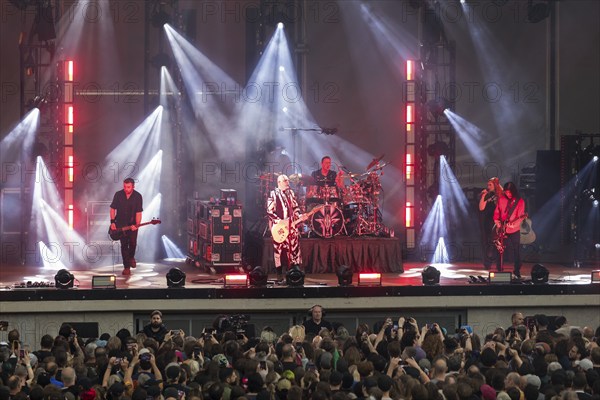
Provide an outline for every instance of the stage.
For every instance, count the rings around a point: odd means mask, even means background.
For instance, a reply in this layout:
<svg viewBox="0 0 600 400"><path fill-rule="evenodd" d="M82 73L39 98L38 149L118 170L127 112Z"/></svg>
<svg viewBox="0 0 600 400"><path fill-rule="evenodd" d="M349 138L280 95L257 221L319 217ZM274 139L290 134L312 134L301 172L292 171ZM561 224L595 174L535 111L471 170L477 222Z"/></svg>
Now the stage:
<svg viewBox="0 0 600 400"><path fill-rule="evenodd" d="M304 286L294 287L274 284L275 275L270 273L268 287L224 287L223 273L212 274L187 263L182 258L149 263L140 262L130 277L121 275L122 264L95 266L91 268L73 268L69 270L75 276L75 284L73 289L57 289L53 287L56 270L37 266L4 265L0 274L0 301L4 302L72 300L87 301L108 300L195 299L250 299L362 297L465 296L558 295L583 295L600 294L600 284L590 284L592 268L571 268L556 264L543 264L550 272L548 284L531 284L530 275L532 264L523 264L522 271L523 280L507 284L490 284L486 282L470 283L469 276L487 278L489 271L475 263L433 264L441 273L439 285L426 286L422 284L421 272L424 267L431 264L410 262L404 265L405 273L382 272L381 285L357 286L357 271L355 271L352 286L339 286L337 276L333 273L306 273ZM165 276L168 271L176 266L187 274L185 288L168 288ZM92 289L92 277L99 275L116 275L116 289ZM36 287L34 283L43 283L50 285L45 287ZM231 274L236 270L228 269Z"/></svg>
<svg viewBox="0 0 600 400"><path fill-rule="evenodd" d="M381 286L357 287L357 276L355 272L352 286L338 286L336 274L306 274L303 287L274 286L275 275L271 274L268 286L260 288L224 287L222 274L210 274L182 260L164 260L154 263L139 263L130 277L121 276L122 265L106 265L93 268L72 268L76 285L73 289L39 288L27 287L27 282L53 282L57 271L40 267L13 265L3 267L0 273L0 318L21 331L27 344L38 343L43 333L55 334L63 321L90 324L100 332L114 333L124 327L136 332L146 323L152 310L160 309L169 328L183 329L190 334L198 334L219 315L246 314L257 330L269 325L279 333L307 317L306 310L316 303L327 308L327 319L342 323L351 330L363 322L371 324L386 316L413 316L421 323L441 322L450 329L468 323L481 334L496 326L507 325L512 313L518 310L526 314L566 315L572 325L600 326L600 284L590 284L591 268L574 269L558 265L545 265L550 273L549 284L534 285L527 281L533 265L525 264L522 269L523 282L510 284L469 283L469 275L487 277L489 272L474 264L457 264L435 265L441 272L440 285L422 286L421 274L425 263L405 263L403 273L382 273ZM187 274L185 288L168 288L165 276L172 267L178 267ZM91 289L92 276L116 274L116 289Z"/></svg>

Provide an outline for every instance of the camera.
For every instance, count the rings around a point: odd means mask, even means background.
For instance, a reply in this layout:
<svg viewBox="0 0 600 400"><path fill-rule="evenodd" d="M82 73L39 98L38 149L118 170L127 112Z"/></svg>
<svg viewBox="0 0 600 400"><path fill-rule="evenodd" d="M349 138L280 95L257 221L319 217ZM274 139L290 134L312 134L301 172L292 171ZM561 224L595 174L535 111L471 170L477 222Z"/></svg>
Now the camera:
<svg viewBox="0 0 600 400"><path fill-rule="evenodd" d="M25 357L25 350L21 349L19 353L19 356L21 359Z"/></svg>
<svg viewBox="0 0 600 400"><path fill-rule="evenodd" d="M117 364L121 364L123 360L122 358L116 358L115 361L116 366Z"/></svg>
<svg viewBox="0 0 600 400"><path fill-rule="evenodd" d="M302 343L297 343L296 342L295 347L296 352L299 352L303 351L303 347Z"/></svg>
<svg viewBox="0 0 600 400"><path fill-rule="evenodd" d="M260 361L260 369L263 370L267 370L267 368L266 361Z"/></svg>
<svg viewBox="0 0 600 400"><path fill-rule="evenodd" d="M205 328L203 332L203 336L204 340L210 340L210 339L214 333L214 329L212 328Z"/></svg>
<svg viewBox="0 0 600 400"><path fill-rule="evenodd" d="M194 347L193 349L193 353L194 357L198 357L199 356L201 352L201 348L199 347Z"/></svg>
<svg viewBox="0 0 600 400"><path fill-rule="evenodd" d="M141 355L140 356L140 360L143 361L150 361L151 359L151 354L149 353L145 353Z"/></svg>

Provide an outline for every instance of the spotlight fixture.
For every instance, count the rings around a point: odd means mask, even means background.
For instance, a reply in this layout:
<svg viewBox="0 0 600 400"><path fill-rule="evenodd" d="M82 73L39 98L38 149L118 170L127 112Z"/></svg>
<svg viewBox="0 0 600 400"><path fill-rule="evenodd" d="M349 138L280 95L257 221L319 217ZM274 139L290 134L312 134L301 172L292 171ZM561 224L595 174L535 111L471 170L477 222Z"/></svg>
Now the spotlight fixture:
<svg viewBox="0 0 600 400"><path fill-rule="evenodd" d="M431 265L428 265L423 269L422 274L422 284L428 286L435 285L439 285L440 278L441 272Z"/></svg>
<svg viewBox="0 0 600 400"><path fill-rule="evenodd" d="M176 267L170 269L166 275L167 285L170 288L180 288L185 287L186 273Z"/></svg>
<svg viewBox="0 0 600 400"><path fill-rule="evenodd" d="M545 3L539 3L533 4L533 0L528 0L527 13L527 18L529 22L534 23L539 23L550 15L549 5Z"/></svg>
<svg viewBox="0 0 600 400"><path fill-rule="evenodd" d="M531 273L531 279L532 283L537 284L543 284L548 283L549 273L548 269L546 269L543 265L539 264L535 264L532 268Z"/></svg>
<svg viewBox="0 0 600 400"><path fill-rule="evenodd" d="M73 288L74 282L74 276L66 269L61 269L56 273L55 278L55 287L59 289L66 289Z"/></svg>
<svg viewBox="0 0 600 400"><path fill-rule="evenodd" d="M171 61L170 57L165 53L161 52L153 56L150 60L150 64L155 68L159 69L164 66L168 68L170 67Z"/></svg>
<svg viewBox="0 0 600 400"><path fill-rule="evenodd" d="M381 273L359 273L358 280L358 286L381 286L382 282L382 277Z"/></svg>
<svg viewBox="0 0 600 400"><path fill-rule="evenodd" d="M171 21L171 17L167 12L162 9L156 9L152 12L151 19L152 25L156 28L160 28Z"/></svg>
<svg viewBox="0 0 600 400"><path fill-rule="evenodd" d="M341 286L351 286L352 284L353 276L353 272L352 270L349 266L345 265L341 265L337 268L336 273L338 280L338 285Z"/></svg>
<svg viewBox="0 0 600 400"><path fill-rule="evenodd" d="M261 266L257 266L248 274L249 281L249 285L253 287L263 287L267 286L268 276Z"/></svg>
<svg viewBox="0 0 600 400"><path fill-rule="evenodd" d="M305 275L303 271L300 270L299 265L294 265L287 271L286 276L286 284L289 286L303 286L304 284Z"/></svg>

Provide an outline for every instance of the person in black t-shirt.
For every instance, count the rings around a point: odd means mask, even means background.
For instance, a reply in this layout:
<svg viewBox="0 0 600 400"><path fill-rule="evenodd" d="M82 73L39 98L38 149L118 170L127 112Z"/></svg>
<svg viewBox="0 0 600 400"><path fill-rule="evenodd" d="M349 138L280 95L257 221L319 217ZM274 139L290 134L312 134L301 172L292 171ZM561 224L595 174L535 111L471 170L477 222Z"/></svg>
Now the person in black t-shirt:
<svg viewBox="0 0 600 400"><path fill-rule="evenodd" d="M331 186L329 187L337 186L341 188L343 187L343 172L341 171L338 173L330 169L332 161L330 156L324 156L321 161L321 168L312 172L311 176L313 177L315 181L317 186Z"/></svg>
<svg viewBox="0 0 600 400"><path fill-rule="evenodd" d="M307 334L311 333L315 336L318 335L321 329L326 328L331 331L334 328L330 322L323 319L323 310L322 306L318 305L314 305L310 310L311 318L304 321L303 324L305 328L305 333Z"/></svg>
<svg viewBox="0 0 600 400"><path fill-rule="evenodd" d="M121 252L124 266L123 275L131 275L131 269L136 267L135 253L137 244L137 228L141 223L143 207L143 202L142 195L138 192L134 190L135 184L133 178L126 178L123 183L123 190L117 191L114 196L110 206L111 230L116 230L119 228L129 227L130 229L123 231L120 238L121 248Z"/></svg>

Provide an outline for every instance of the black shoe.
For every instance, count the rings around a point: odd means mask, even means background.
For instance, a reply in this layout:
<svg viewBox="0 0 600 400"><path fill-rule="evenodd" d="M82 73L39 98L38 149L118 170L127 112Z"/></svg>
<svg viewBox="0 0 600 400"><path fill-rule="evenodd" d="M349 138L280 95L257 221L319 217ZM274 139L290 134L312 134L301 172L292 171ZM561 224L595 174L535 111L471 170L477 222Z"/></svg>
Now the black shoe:
<svg viewBox="0 0 600 400"><path fill-rule="evenodd" d="M514 278L517 280L521 280L522 278L520 274L521 273L514 273Z"/></svg>

